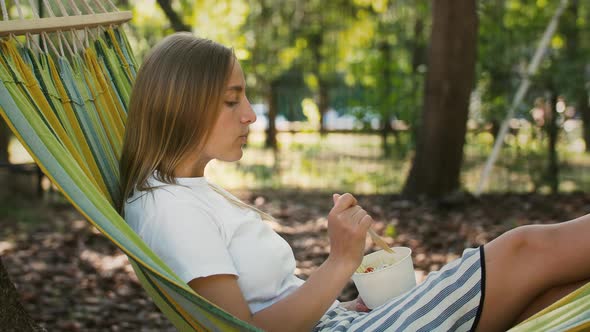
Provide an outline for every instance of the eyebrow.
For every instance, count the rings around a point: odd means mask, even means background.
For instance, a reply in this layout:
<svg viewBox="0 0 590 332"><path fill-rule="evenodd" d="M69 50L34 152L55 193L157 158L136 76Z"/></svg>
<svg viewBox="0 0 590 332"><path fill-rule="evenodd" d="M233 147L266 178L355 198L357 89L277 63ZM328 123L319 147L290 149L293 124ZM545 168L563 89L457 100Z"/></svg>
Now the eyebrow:
<svg viewBox="0 0 590 332"><path fill-rule="evenodd" d="M227 88L227 91L229 91L242 92L243 91L243 87L240 85L234 85L236 86L231 86Z"/></svg>

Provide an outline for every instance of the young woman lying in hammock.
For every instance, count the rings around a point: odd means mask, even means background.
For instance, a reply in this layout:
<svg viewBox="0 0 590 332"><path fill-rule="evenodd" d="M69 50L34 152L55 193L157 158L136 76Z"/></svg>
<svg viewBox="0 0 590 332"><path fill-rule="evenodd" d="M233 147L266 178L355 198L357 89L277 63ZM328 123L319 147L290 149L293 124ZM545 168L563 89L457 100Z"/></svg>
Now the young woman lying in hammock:
<svg viewBox="0 0 590 332"><path fill-rule="evenodd" d="M132 93L120 166L124 201L119 203L129 224L164 261L199 294L246 322L268 331L343 330L503 331L572 290L590 277L590 240L590 216L552 225L535 225L520 227L506 233L482 247L465 250L462 257L449 264L407 293L369 312L358 302L343 304L335 300L363 258L365 236L373 220L350 194L333 195L334 205L328 216L328 232L331 248L329 257L305 282L294 276L295 260L291 247L263 221L271 217L247 205L203 177L205 167L210 160L239 161L249 126L257 119L247 98L243 72L231 49L211 41L197 38L189 34L174 34L164 39L154 48L140 68Z"/></svg>

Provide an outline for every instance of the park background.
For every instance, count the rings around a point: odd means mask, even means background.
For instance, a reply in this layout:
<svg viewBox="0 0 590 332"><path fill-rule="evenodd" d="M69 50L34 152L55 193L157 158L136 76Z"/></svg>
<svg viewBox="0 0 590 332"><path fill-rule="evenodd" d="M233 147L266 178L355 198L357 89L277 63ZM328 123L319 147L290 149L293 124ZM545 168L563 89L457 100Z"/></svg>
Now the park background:
<svg viewBox="0 0 590 332"><path fill-rule="evenodd" d="M418 280L459 256L464 248L485 244L503 232L519 225L565 221L590 210L589 182L590 144L590 4L584 1L508 0L475 1L299 0L229 0L159 1L113 1L120 10L132 10L134 19L124 27L139 64L154 43L174 31L189 31L232 47L245 72L249 98L259 118L252 128L242 161L235 163L212 162L206 172L207 177L277 218L271 226L293 246L297 261L297 275L305 279L329 254L325 222L333 192L351 192L359 196L360 202L376 221L375 228L392 245L411 246ZM90 226L31 164L32 160L4 125L0 129L0 197L0 256L25 308L38 323L49 330L71 331L174 330L140 287L124 254ZM502 145L484 184L485 165L497 141ZM553 17L558 23L545 48L539 45ZM519 104L513 102L524 81L531 83ZM340 299L354 299L356 291L351 282ZM538 49L543 56L535 71L529 68ZM7 9L14 16L15 6L8 0ZM367 251L375 249L367 238Z"/></svg>

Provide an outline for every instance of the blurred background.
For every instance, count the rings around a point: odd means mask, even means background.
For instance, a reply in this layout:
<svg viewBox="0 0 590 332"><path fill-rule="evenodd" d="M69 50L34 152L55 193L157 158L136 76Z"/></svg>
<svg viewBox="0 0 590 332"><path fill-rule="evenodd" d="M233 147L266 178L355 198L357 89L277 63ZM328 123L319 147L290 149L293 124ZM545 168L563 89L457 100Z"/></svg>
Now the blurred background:
<svg viewBox="0 0 590 332"><path fill-rule="evenodd" d="M363 206L377 219L375 227L391 244L411 246L418 280L459 256L464 248L484 244L508 229L524 224L558 222L590 211L590 98L590 2L581 0L559 1L537 0L411 0L113 0L117 8L133 12L133 20L124 27L139 64L155 42L176 31L188 31L232 47L244 70L248 95L258 118L251 128L243 159L236 163L211 162L205 176L278 218L273 228L293 246L298 264L296 274L305 279L327 256L330 248L325 235L325 218L331 206L329 193L349 191L358 195ZM45 328L70 331L168 330L172 329L140 288L124 255L79 216L40 172L21 145L2 122L0 129L1 198L0 254L28 312ZM351 283L342 295L343 300L354 298L356 291ZM6 1L8 11L16 18L14 2Z"/></svg>
<svg viewBox="0 0 590 332"><path fill-rule="evenodd" d="M230 46L240 60L246 76L249 97L258 117L252 129L244 159L238 164L213 164L208 174L215 181L229 188L290 188L332 191L336 189L361 193L393 193L403 191L417 144L421 122L435 121L442 131L457 131L458 140L443 135L426 144L436 146L437 153L450 155L446 159L431 162L448 164L436 177L458 177L455 184L434 194L461 189L475 191L503 121L509 121L507 135L501 137L503 144L484 191L548 192L585 190L590 180L587 169L590 140L588 95L590 76L590 8L586 1L570 1L561 16L536 73L528 76L527 68L551 19L560 5L559 1L531 0L498 0L477 2L476 6L453 8L455 20L443 24L461 26L454 34L451 26L432 31L433 17L450 12L443 5L433 8L431 1L343 0L291 0L277 1L263 0L137 1L114 1L120 10L132 10L134 18L125 28L139 63L157 41L175 31L187 30ZM442 52L431 47L433 40L448 45L455 42L464 44L459 57L439 57L438 67L454 64L465 67L455 71L435 71L427 78L429 52ZM466 93L443 96L425 86L427 79L449 85L467 81ZM13 163L31 162L13 137L1 147L3 157ZM515 94L526 76L531 82L528 91L511 116L506 118ZM477 24L460 25L469 20L477 20ZM417 193L433 191L417 189Z"/></svg>

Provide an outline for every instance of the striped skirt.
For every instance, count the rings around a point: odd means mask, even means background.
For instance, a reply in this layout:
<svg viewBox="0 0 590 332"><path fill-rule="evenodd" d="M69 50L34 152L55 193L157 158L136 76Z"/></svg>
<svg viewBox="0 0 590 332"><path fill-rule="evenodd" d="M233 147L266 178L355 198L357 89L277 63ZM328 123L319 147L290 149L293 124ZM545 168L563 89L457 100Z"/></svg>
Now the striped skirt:
<svg viewBox="0 0 590 332"><path fill-rule="evenodd" d="M313 331L410 331L414 332L423 331L474 331L481 315L484 297L485 281L485 266L483 246L479 248L466 249L463 253L462 257L446 265L439 271L430 273L425 281L406 293L368 312L357 312L338 307L328 311L321 319Z"/></svg>

